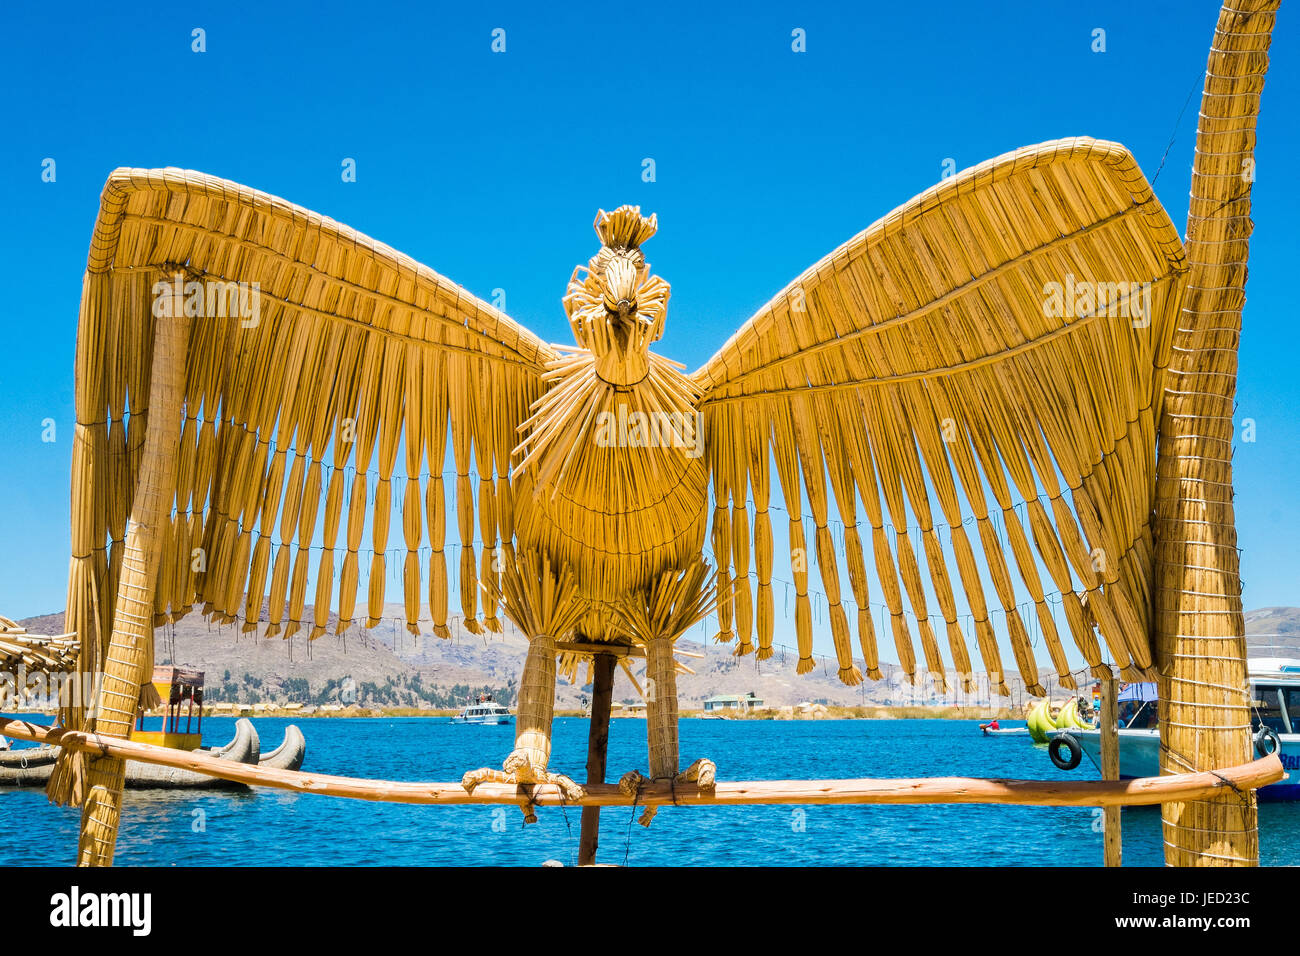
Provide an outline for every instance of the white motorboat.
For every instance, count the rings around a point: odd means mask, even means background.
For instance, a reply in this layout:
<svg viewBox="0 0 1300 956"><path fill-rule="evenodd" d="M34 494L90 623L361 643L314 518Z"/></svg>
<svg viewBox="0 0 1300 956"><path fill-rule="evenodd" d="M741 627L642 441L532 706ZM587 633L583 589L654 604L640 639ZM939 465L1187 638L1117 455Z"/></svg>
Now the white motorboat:
<svg viewBox="0 0 1300 956"><path fill-rule="evenodd" d="M1248 661L1252 714L1252 733L1256 757L1277 752L1286 771L1300 771L1300 660L1289 658L1255 658ZM1156 776L1160 774L1159 705L1155 684L1124 684L1119 694L1120 711L1119 748L1121 779ZM1100 731L1096 729L1067 729L1053 732L1052 738L1071 737L1095 766L1100 766ZM1297 774L1291 773L1289 778L1258 790L1260 800L1300 800L1300 785ZM1057 745L1054 741L1049 751L1055 764L1063 769L1071 769L1079 763L1072 753L1068 758L1060 752L1071 749L1067 743Z"/></svg>
<svg viewBox="0 0 1300 956"><path fill-rule="evenodd" d="M450 720L454 724L479 725L500 725L513 723L514 717L504 705L494 701L490 695L480 695L478 701L467 706L455 717Z"/></svg>

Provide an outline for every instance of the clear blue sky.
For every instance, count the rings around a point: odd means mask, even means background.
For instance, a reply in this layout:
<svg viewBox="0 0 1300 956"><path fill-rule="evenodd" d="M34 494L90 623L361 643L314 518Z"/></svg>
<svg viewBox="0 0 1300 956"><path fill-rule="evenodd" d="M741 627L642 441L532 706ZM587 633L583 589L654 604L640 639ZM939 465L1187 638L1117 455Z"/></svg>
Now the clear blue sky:
<svg viewBox="0 0 1300 956"><path fill-rule="evenodd" d="M1 15L0 275L5 343L0 379L0 613L18 617L62 608L65 589L75 330L82 272L101 184L114 166L181 166L209 172L280 195L378 237L487 298L503 287L510 313L551 341L572 341L558 301L572 268L592 254L594 211L630 201L658 214L662 230L646 251L674 290L662 352L697 368L749 314L813 261L937 179L947 157L960 169L1019 146L1079 134L1122 141L1152 178L1176 128L1177 135L1155 188L1176 224L1183 228L1201 78L1219 5L1213 2L1034 3L845 4L755 2L729 14L705 4L602 4L582 13L532 4L312 3L290 13L278 4L133 4L129 12L93 4L9 4ZM1294 223L1300 219L1293 162L1300 151L1300 17L1282 10L1260 124L1255 234L1240 369L1239 416L1256 419L1257 442L1236 447L1238 508L1246 607L1300 603L1294 550L1300 527L1295 308L1288 284L1297 273ZM206 30L207 53L191 52L191 29ZM343 158L357 160L357 183L340 179ZM491 52L491 31L506 30L506 53ZM790 50L794 28L806 30L807 53ZM1092 53L1092 30L1106 30L1106 53ZM642 159L655 159L657 182L642 182ZM57 441L41 442L45 418L57 421ZM40 179L46 157L57 161L55 183Z"/></svg>

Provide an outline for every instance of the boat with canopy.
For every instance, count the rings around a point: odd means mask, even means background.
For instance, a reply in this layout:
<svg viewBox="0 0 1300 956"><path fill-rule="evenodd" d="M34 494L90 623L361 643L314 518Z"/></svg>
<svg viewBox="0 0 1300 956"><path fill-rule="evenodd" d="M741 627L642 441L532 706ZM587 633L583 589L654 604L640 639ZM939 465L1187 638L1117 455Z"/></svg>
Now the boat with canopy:
<svg viewBox="0 0 1300 956"><path fill-rule="evenodd" d="M1248 661L1251 705L1251 738L1257 757L1277 754L1285 770L1300 770L1300 658L1253 658ZM1119 762L1121 779L1135 779L1159 774L1161 704L1155 682L1138 682L1122 686L1118 693L1119 715ZM1061 729L1053 732L1048 755L1060 769L1074 769L1086 758L1092 766L1101 767L1101 729ZM1259 789L1259 799L1272 801L1300 799L1300 784L1293 779L1286 779Z"/></svg>

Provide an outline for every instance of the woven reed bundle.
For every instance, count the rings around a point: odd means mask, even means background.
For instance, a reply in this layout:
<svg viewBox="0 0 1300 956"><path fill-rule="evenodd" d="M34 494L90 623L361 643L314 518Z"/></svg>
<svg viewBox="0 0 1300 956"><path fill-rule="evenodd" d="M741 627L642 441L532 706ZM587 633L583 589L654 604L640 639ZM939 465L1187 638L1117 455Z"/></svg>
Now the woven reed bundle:
<svg viewBox="0 0 1300 956"><path fill-rule="evenodd" d="M1040 565L1064 598L1069 632L1095 674L1109 673L1078 595L1101 628L1112 658L1128 679L1153 676L1150 640L1153 561L1149 512L1154 490L1153 448L1159 396L1152 386L1167 357L1185 264L1177 233L1128 153L1117 145L1077 138L1019 150L948 179L890 214L810 268L755 315L693 379L701 390L709 441L728 442L736 420L757 417L771 424L771 443L789 518L792 559L807 552L801 502L806 495L817 530L815 547L843 680L854 681L834 550L830 545L823 474L829 473L856 603L861 611L869 599L853 489L867 513L875 565L899 660L910 677L917 671L907 612L914 618L926 668L941 685L946 679L944 653L932 626L927 593L937 598L951 663L966 678L972 666L959 626L956 584L970 610L983 666L992 676L1004 673L987 607L988 585L1004 613L1017 668L1032 692L1044 693L1006 550L1033 606L1037 629L1061 681L1072 687L1068 661L1045 594ZM712 458L716 500L745 502L747 470L727 454ZM801 672L812 668L807 574L793 571ZM858 613L858 638L870 674L878 657L870 616ZM955 576L935 528L930 488L949 526ZM1052 282L1096 293L1084 299L1063 291L1053 309L1048 290ZM965 529L967 519L976 525L983 568ZM716 555L720 524L732 520L720 507L714 513ZM770 619L761 619L757 641L770 643ZM742 587L750 586L748 568L732 567ZM1016 495L1026 502L1027 529L1016 510ZM760 556L766 546L756 526L753 546Z"/></svg>
<svg viewBox="0 0 1300 956"><path fill-rule="evenodd" d="M679 775L678 709L676 675L681 666L673 656L674 642L686 631L713 611L717 596L713 573L703 561L696 561L680 572L665 571L645 591L626 597L615 606L619 631L645 650L646 664L644 696L646 701L649 774L651 780L673 779L679 776L707 786L713 783L715 767L711 761L700 759ZM636 787L643 778L634 770L620 781L626 787ZM647 827L655 816L656 807L647 807L639 821Z"/></svg>
<svg viewBox="0 0 1300 956"><path fill-rule="evenodd" d="M503 562L499 578L501 590L496 590L496 577L486 579L484 586L490 600L500 604L511 621L530 639L520 684L515 746L505 760L501 771L485 768L465 773L461 784L470 792L482 782L510 782L522 784L557 783L571 796L582 796L582 788L565 776L549 772L557 661L557 640L570 636L587 608L570 567L554 570L549 558L536 552L521 552L512 560ZM530 803L523 806L525 822L537 822Z"/></svg>
<svg viewBox="0 0 1300 956"><path fill-rule="evenodd" d="M1251 221L1250 216L1255 130L1278 0L1247 0L1222 9L1209 57L1198 130L1187 231L1188 287L1164 381L1165 399L1160 431L1156 506L1158 567L1155 597L1157 646L1160 662L1162 773L1224 767L1252 756L1250 702L1232 490L1232 420ZM1171 865L1254 865L1259 861L1255 793L1241 792L1215 798L1162 805L1166 860Z"/></svg>

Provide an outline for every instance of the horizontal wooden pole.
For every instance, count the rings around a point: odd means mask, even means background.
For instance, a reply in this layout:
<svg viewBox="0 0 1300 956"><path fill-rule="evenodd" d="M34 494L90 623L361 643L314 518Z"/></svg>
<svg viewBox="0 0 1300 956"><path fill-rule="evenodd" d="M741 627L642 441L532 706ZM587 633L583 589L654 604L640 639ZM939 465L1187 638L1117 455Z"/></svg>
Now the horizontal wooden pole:
<svg viewBox="0 0 1300 956"><path fill-rule="evenodd" d="M0 733L21 739L186 770L250 785L370 801L436 805L515 804L530 801L542 806L568 806L818 804L997 804L1057 806L1130 806L1199 799L1230 789L1256 789L1287 777L1276 753L1236 767L1221 770L1114 781L1062 781L949 777L902 779L787 780L744 782L718 781L714 791L701 791L693 784L648 783L635 798L621 793L616 784L591 785L581 800L567 800L557 786L548 784L529 787L483 783L468 794L459 783L383 781L268 768L226 761L198 752L187 752L131 741L49 727L14 718L0 718Z"/></svg>

